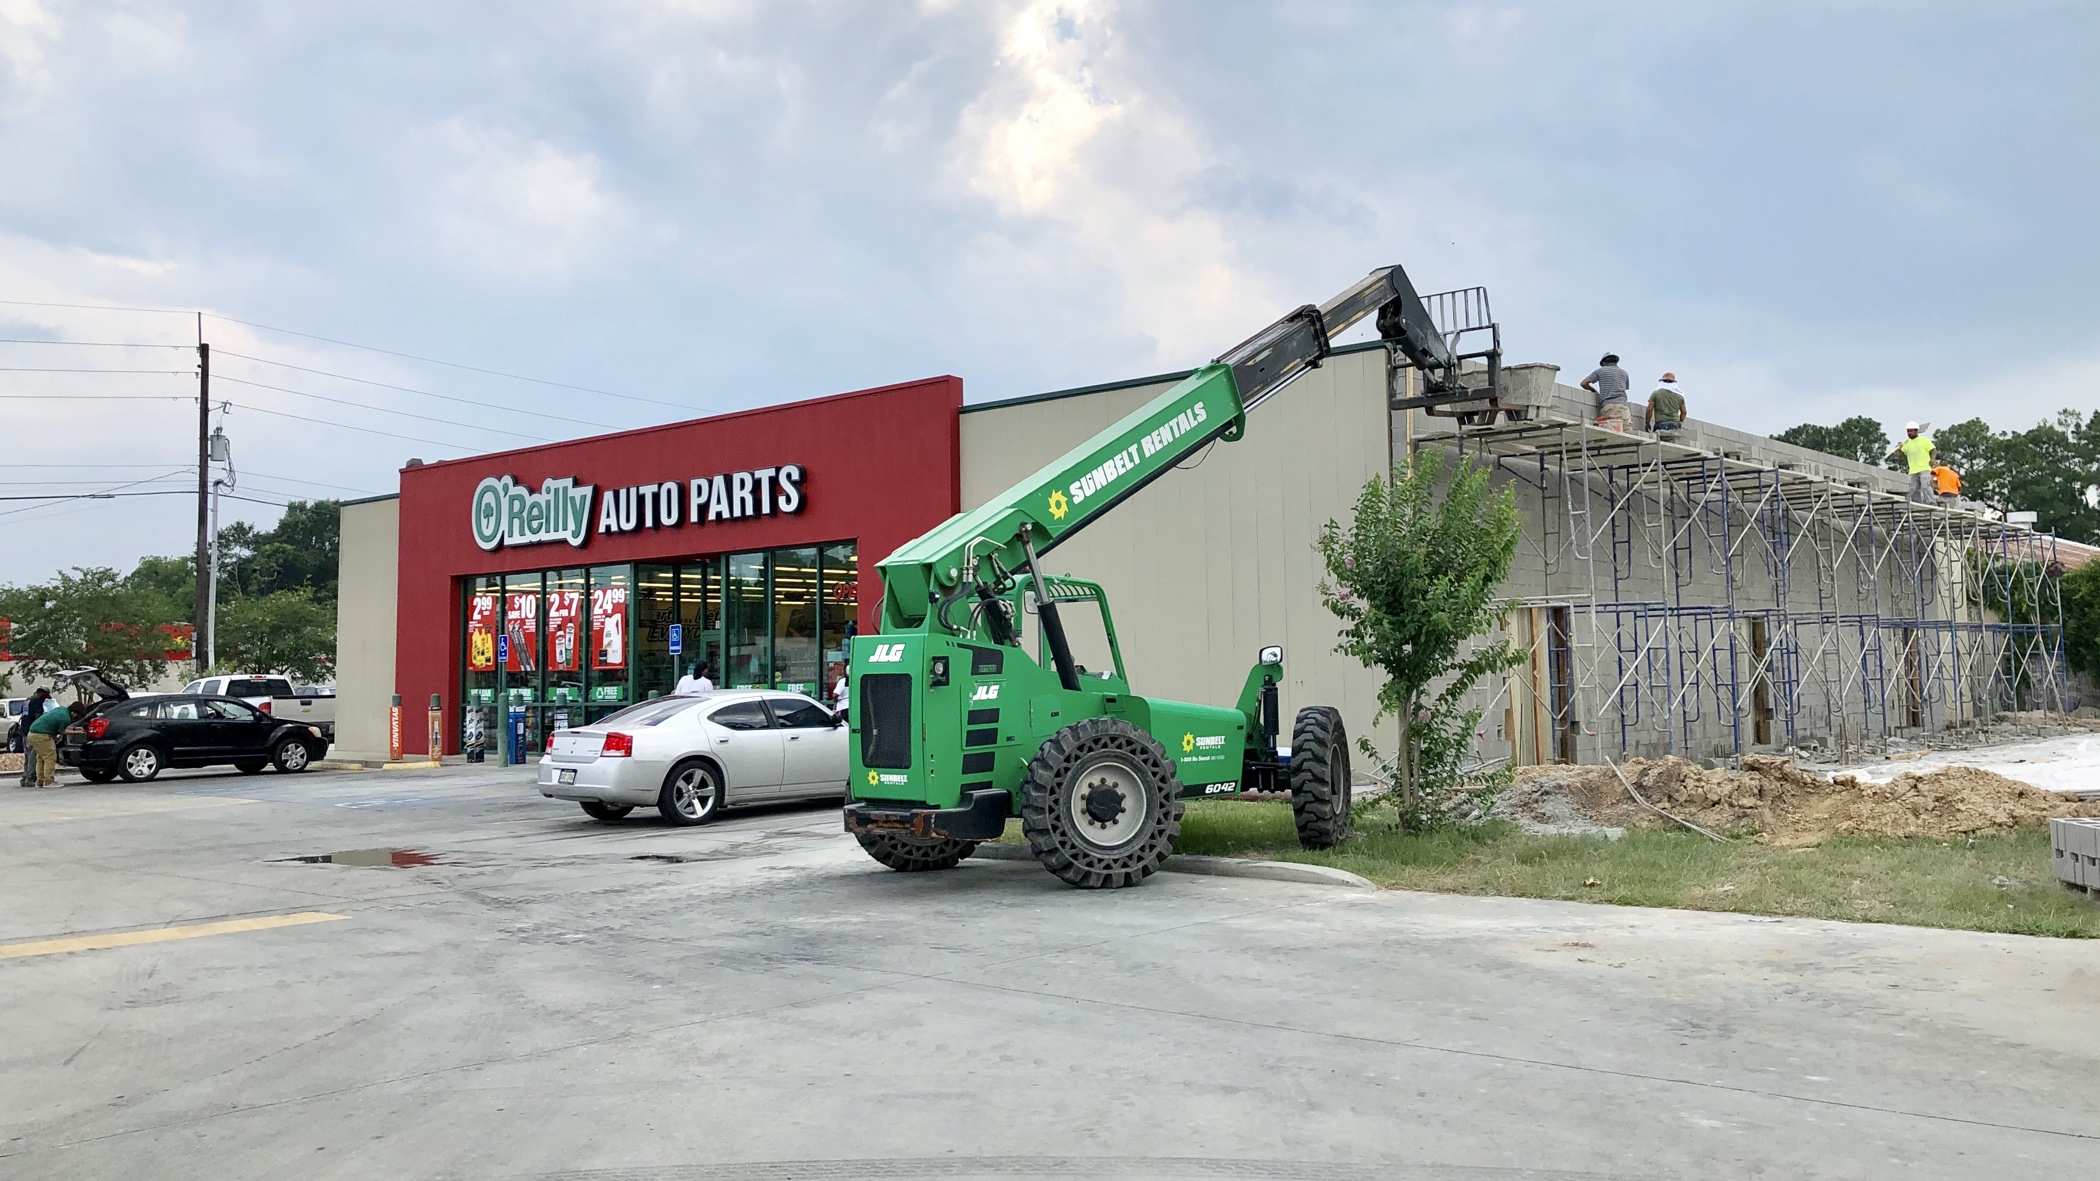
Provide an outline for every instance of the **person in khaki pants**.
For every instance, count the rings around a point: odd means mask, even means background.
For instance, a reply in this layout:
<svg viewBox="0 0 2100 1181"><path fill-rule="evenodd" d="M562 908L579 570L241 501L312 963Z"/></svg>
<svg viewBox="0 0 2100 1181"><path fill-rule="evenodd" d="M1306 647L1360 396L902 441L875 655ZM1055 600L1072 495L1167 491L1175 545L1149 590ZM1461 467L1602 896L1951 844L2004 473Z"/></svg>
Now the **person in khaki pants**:
<svg viewBox="0 0 2100 1181"><path fill-rule="evenodd" d="M58 735L73 721L80 707L60 708L55 705L45 710L31 725L27 740L36 760L35 787L49 787L54 781L57 764L56 744Z"/></svg>

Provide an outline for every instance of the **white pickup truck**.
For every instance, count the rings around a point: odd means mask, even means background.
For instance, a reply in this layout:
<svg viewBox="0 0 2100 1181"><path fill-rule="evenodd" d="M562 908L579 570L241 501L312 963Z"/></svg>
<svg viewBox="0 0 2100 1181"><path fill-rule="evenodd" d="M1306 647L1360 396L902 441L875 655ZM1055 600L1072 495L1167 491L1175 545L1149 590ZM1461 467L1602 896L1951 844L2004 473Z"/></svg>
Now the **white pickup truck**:
<svg viewBox="0 0 2100 1181"><path fill-rule="evenodd" d="M301 722L318 728L329 742L333 744L336 706L333 686L303 685L295 686L291 679L278 674L233 674L209 677L190 682L181 692L238 698L282 720Z"/></svg>

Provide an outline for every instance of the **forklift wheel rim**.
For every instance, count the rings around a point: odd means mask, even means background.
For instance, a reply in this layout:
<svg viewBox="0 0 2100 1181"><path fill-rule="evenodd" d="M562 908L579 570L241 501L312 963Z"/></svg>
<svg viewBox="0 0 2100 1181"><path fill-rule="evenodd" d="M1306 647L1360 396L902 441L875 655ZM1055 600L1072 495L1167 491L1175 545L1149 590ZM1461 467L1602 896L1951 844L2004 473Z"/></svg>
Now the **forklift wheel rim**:
<svg viewBox="0 0 2100 1181"><path fill-rule="evenodd" d="M1070 787L1064 797L1068 830L1086 846L1105 853L1119 850L1141 836L1149 827L1150 811L1143 772L1125 758L1113 752L1104 752L1087 761L1071 778ZM1119 790L1124 797L1122 811L1106 824L1094 820L1088 813L1089 794L1102 785Z"/></svg>

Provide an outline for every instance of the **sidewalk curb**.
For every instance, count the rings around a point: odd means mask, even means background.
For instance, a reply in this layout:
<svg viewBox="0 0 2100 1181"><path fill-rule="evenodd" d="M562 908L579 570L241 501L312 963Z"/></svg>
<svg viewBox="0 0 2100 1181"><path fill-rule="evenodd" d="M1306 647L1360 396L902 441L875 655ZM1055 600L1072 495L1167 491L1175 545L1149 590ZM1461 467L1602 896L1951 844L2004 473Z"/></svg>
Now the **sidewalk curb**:
<svg viewBox="0 0 2100 1181"><path fill-rule="evenodd" d="M444 764L433 760L388 762L381 765L381 769L387 771L395 771L440 769Z"/></svg>
<svg viewBox="0 0 2100 1181"><path fill-rule="evenodd" d="M1227 857L1177 854L1170 857L1162 867L1161 872L1268 880L1375 890L1380 888L1368 879L1347 871L1325 866L1275 861L1261 861ZM1000 861L1033 861L1034 857L1026 846L986 842L979 845L971 858Z"/></svg>
<svg viewBox="0 0 2100 1181"><path fill-rule="evenodd" d="M363 771L367 769L367 763L360 761L330 760L325 759L316 761L310 764L311 769L333 771Z"/></svg>

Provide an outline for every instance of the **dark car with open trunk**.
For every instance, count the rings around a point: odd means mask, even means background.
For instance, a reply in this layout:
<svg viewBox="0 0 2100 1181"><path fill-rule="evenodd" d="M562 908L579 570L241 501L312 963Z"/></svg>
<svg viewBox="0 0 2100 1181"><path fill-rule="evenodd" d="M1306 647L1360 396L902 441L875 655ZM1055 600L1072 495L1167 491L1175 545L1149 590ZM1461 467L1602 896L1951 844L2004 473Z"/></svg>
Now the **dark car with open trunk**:
<svg viewBox="0 0 2100 1181"><path fill-rule="evenodd" d="M164 694L133 698L121 684L93 669L61 674L60 680L97 699L59 736L58 763L76 768L91 782L106 782L120 777L129 782L151 781L164 768L230 765L252 775L274 764L280 772L301 773L326 752L329 743L317 727L277 718L237 698L200 694Z"/></svg>

